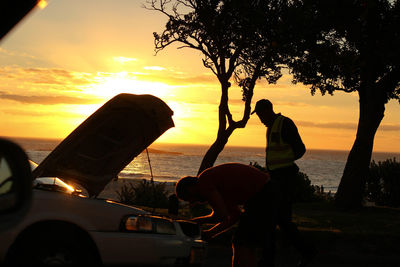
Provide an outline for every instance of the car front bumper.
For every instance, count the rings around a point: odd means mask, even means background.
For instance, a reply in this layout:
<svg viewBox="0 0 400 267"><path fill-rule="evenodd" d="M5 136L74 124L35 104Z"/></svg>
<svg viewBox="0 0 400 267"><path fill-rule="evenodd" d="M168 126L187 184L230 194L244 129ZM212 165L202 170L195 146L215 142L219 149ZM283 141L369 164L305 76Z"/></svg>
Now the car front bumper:
<svg viewBox="0 0 400 267"><path fill-rule="evenodd" d="M103 264L108 265L128 265L149 266L154 265L163 266L186 265L194 265L198 266L202 264L206 254L206 242L201 240L177 235L165 235L145 233L109 232L91 232L92 237L97 246Z"/></svg>

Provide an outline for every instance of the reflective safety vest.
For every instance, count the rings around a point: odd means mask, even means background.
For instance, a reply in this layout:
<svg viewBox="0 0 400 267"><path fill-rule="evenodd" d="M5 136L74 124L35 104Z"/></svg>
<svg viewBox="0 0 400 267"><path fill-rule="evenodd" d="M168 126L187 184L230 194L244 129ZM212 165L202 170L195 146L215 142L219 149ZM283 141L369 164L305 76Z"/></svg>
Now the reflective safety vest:
<svg viewBox="0 0 400 267"><path fill-rule="evenodd" d="M282 127L285 117L279 113L274 122L270 131L269 139L267 135L266 161L266 165L268 170L274 170L280 168L292 166L295 158L293 149L290 145L282 140Z"/></svg>

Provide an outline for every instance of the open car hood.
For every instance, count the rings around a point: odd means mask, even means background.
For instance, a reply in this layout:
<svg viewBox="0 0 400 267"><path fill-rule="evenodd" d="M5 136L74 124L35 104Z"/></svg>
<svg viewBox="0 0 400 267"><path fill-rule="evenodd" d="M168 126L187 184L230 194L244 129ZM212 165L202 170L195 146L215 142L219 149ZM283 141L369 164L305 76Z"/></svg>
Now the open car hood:
<svg viewBox="0 0 400 267"><path fill-rule="evenodd" d="M91 196L98 195L111 180L116 177L121 170L168 129L174 126L172 118L173 112L162 100L151 95L120 94L111 99L88 118L79 126L52 151L39 165L33 172L33 177L58 177L64 180L77 183L85 188Z"/></svg>

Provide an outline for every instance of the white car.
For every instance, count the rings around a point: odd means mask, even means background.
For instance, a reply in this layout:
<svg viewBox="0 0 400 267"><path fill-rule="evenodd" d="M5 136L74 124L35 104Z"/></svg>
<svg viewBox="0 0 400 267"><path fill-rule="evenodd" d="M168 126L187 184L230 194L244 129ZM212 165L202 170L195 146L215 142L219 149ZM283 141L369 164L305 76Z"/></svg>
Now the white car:
<svg viewBox="0 0 400 267"><path fill-rule="evenodd" d="M206 243L201 240L201 232L199 226L189 221L172 219L152 214L141 209L108 200L97 199L96 197L112 179L116 177L121 170L164 132L173 126L172 112L164 102L154 96L122 94L113 98L86 120L50 153L33 171L34 185L32 205L27 215L17 224L1 233L0 244L0 261L12 264L33 266L46 265L129 265L133 266L162 265L178 266L201 265L206 251ZM81 185L88 192L88 196L84 196L68 183Z"/></svg>

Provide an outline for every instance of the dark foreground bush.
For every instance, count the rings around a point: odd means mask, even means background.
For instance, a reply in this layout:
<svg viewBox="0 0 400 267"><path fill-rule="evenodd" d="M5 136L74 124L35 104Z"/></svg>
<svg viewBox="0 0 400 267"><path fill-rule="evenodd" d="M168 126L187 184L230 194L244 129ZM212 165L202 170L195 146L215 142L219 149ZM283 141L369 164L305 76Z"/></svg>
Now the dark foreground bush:
<svg viewBox="0 0 400 267"><path fill-rule="evenodd" d="M317 191L317 186L312 185L308 175L302 172L299 172L295 180L293 181L293 185L295 189L294 194L294 202L308 202L320 200L320 196L316 193L319 192L319 187Z"/></svg>
<svg viewBox="0 0 400 267"><path fill-rule="evenodd" d="M294 202L305 202L318 201L327 198L322 193L320 187L311 184L311 182L309 178L306 173L299 172L296 178L292 181L292 185L294 190L293 194L293 198ZM257 162L253 163L249 164L263 171L266 171L266 169L258 164Z"/></svg>
<svg viewBox="0 0 400 267"><path fill-rule="evenodd" d="M158 182L154 184L147 180L143 179L138 184L132 183L124 184L121 189L116 191L120 202L125 204L132 205L136 205L157 208L168 208L168 192L166 188L166 183L160 183Z"/></svg>
<svg viewBox="0 0 400 267"><path fill-rule="evenodd" d="M391 159L388 159L382 162L377 163L374 161L371 162L368 175L366 181L366 185L365 194L367 200L373 202L377 205L383 206L398 207L400 206L400 162L397 162L395 158Z"/></svg>

